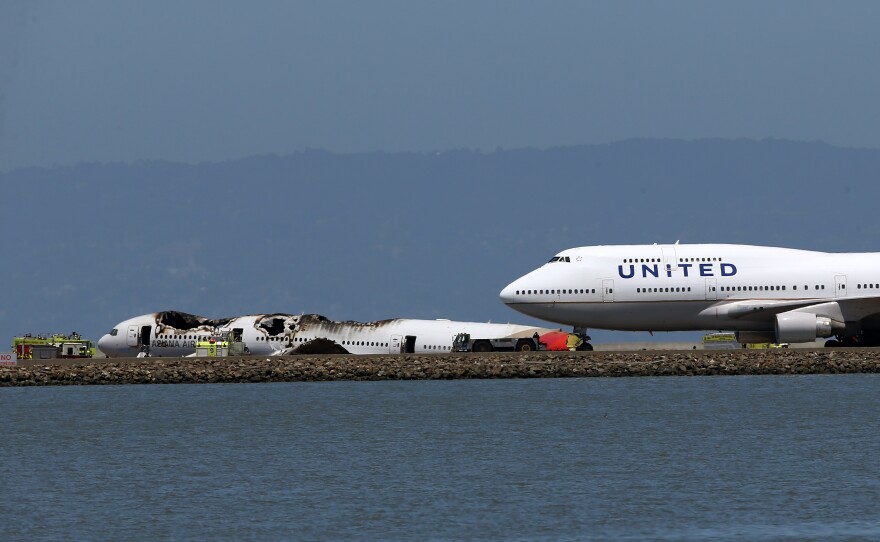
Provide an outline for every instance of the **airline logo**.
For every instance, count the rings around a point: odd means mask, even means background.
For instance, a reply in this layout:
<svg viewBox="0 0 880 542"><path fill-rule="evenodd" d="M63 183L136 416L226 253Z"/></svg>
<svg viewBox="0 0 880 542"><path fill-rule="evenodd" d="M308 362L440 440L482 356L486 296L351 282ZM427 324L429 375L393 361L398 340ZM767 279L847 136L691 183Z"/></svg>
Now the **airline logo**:
<svg viewBox="0 0 880 542"><path fill-rule="evenodd" d="M172 347L177 348L196 348L196 340L161 339L151 339L151 347L164 348Z"/></svg>
<svg viewBox="0 0 880 542"><path fill-rule="evenodd" d="M678 267L683 273L684 277L713 277L717 276L726 277L737 275L737 267L731 263L710 263L679 263ZM642 279L650 277L660 278L662 273L670 279L673 275L672 265L667 264L661 274L659 264L630 264L626 265L618 265L618 272L621 279L630 279L635 277L638 273Z"/></svg>

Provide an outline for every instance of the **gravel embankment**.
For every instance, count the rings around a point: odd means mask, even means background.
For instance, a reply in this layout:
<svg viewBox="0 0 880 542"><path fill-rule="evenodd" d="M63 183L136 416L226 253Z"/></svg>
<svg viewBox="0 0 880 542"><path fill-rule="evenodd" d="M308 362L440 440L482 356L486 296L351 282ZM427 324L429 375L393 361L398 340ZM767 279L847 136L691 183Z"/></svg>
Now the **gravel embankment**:
<svg viewBox="0 0 880 542"><path fill-rule="evenodd" d="M477 378L513 378L734 375L880 373L880 349L836 349L831 350L759 350L632 352L564 352L363 356L344 355L231 358L146 358L142 359L66 361L51 364L28 362L17 367L0 367L0 386L77 385L171 383L291 382L296 381L466 379Z"/></svg>

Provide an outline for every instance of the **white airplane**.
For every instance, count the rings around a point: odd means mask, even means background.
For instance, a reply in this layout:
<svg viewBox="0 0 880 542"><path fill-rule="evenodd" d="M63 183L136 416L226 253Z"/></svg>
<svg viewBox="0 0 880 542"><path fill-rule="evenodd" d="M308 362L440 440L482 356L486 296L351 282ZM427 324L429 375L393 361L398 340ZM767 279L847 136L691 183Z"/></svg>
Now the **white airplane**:
<svg viewBox="0 0 880 542"><path fill-rule="evenodd" d="M366 323L333 321L319 315L262 314L220 319L211 319L175 311L166 311L134 317L119 323L98 341L98 348L106 357L135 357L141 355L176 357L196 354L196 343L227 332L242 339L250 355L275 355L309 353L395 354L404 353L441 353L450 351L455 336L459 333L469 333L476 338L512 338L515 350L537 350L534 334L542 335L553 330L521 325L466 322L442 320L393 319Z"/></svg>
<svg viewBox="0 0 880 542"><path fill-rule="evenodd" d="M727 330L736 332L739 342L803 343L830 337L825 346L880 346L880 253L833 253L744 245L712 244L676 245L587 246L561 251L546 264L509 284L499 295L504 303L518 311L541 319L582 328L639 331Z"/></svg>

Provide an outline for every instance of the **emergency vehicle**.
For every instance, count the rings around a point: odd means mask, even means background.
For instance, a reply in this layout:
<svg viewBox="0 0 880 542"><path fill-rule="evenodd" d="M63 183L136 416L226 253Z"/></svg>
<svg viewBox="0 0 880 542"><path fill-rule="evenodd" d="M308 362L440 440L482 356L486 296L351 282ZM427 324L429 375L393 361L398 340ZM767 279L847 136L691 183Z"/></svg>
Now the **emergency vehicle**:
<svg viewBox="0 0 880 542"><path fill-rule="evenodd" d="M44 336L28 334L20 337L14 337L12 347L19 360L40 359L51 359L60 358L64 359L85 358L93 358L96 351L95 345L92 341L82 338L78 333L74 332L69 335L53 334Z"/></svg>

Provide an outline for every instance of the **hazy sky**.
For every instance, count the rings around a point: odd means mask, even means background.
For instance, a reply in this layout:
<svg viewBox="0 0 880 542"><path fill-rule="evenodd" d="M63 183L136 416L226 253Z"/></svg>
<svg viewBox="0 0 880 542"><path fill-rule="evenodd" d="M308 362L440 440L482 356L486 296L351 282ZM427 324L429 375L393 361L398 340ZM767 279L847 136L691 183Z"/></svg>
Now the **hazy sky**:
<svg viewBox="0 0 880 542"><path fill-rule="evenodd" d="M156 159L192 162L319 148L338 152L508 148L608 142L633 137L767 137L825 141L836 145L880 147L880 31L880 2L601 2L437 1L330 2L98 1L16 2L0 2L0 171L23 166Z"/></svg>

